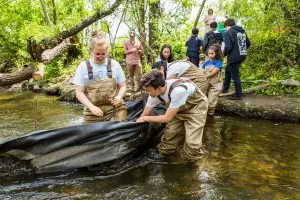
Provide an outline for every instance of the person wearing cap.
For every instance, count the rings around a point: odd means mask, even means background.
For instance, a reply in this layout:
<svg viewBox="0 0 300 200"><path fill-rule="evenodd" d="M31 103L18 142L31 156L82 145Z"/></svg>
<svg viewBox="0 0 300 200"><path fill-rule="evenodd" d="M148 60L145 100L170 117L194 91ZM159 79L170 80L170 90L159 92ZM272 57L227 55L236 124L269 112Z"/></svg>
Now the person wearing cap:
<svg viewBox="0 0 300 200"><path fill-rule="evenodd" d="M182 156L190 160L200 159L203 154L202 147L202 139L204 126L206 121L206 117L208 108L208 100L198 87L191 80L182 78L165 80L163 75L158 69L153 69L140 79L140 83L143 88L149 95L145 108L141 116L136 122L143 122L166 123L167 125L161 138L161 142L157 145L157 149L162 155L172 154L176 152L178 146L183 143L183 147L180 151ZM164 115L150 116L153 109L157 104L162 102L166 103L168 106L166 113Z"/></svg>
<svg viewBox="0 0 300 200"><path fill-rule="evenodd" d="M164 75L165 79L173 79L183 77L187 78L192 81L194 82L204 95L207 93L208 83L208 81L203 71L192 63L188 61L183 60L180 60L169 63L165 61L161 61L153 63L152 68L152 69L156 69L160 70L163 75Z"/></svg>
<svg viewBox="0 0 300 200"><path fill-rule="evenodd" d="M131 92L135 92L138 88L138 83L142 75L141 55L143 54L143 47L138 39L135 38L135 34L132 30L129 34L129 39L125 41L124 45L124 49L126 58L126 67L128 71L128 73L130 77L130 86Z"/></svg>

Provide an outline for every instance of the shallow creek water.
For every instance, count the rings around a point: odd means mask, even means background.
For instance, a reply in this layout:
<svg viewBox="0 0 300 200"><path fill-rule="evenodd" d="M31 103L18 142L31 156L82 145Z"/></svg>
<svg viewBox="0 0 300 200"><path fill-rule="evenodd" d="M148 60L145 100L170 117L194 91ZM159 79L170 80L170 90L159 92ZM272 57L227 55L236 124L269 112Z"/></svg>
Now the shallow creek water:
<svg viewBox="0 0 300 200"><path fill-rule="evenodd" d="M180 163L158 162L148 157L152 150L148 150L138 158L126 164L123 170L114 173L106 174L96 168L75 170L64 172L36 175L25 163L14 161L0 163L0 199L300 199L300 124L253 119L228 116L216 116L207 120L203 141L206 154L203 158L195 163ZM50 129L80 124L83 122L81 106L57 101L57 98L33 93L21 93L1 92L0 97L0 141L12 139L30 132L34 130L34 101L38 100L38 112L37 129Z"/></svg>

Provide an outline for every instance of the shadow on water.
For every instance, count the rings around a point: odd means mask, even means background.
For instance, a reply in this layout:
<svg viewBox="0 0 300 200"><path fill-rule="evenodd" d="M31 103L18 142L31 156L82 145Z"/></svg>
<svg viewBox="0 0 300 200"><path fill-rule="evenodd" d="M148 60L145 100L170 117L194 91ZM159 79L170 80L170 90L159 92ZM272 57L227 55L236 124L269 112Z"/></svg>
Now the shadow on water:
<svg viewBox="0 0 300 200"><path fill-rule="evenodd" d="M205 155L202 159L194 163L184 163L176 164L168 162L157 162L150 158L153 148L149 150L143 149L122 163L114 162L65 172L37 175L29 168L28 163L1 157L0 162L0 199L121 199L300 199L300 125L296 124L275 122L263 120L244 119L235 117L216 116L208 119L205 129L204 140ZM0 125L1 129L0 136L1 140L19 136L32 131L34 114L33 109L35 99L39 99L39 127L45 129L63 127L82 123L81 107L75 105L58 102L55 97L49 97L38 94L26 93L15 94L9 93L0 94L0 114L1 118Z"/></svg>

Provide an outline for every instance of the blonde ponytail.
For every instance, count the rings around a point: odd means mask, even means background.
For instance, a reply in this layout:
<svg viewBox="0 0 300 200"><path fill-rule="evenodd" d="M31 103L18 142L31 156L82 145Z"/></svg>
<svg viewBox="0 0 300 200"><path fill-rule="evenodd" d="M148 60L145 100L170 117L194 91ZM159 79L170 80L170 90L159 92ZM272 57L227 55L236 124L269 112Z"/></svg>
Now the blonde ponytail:
<svg viewBox="0 0 300 200"><path fill-rule="evenodd" d="M101 31L98 31L96 30L92 32L91 37L89 44L90 51L91 50L93 50L95 45L99 45L100 46L104 45L107 46L108 49L110 45L105 32Z"/></svg>

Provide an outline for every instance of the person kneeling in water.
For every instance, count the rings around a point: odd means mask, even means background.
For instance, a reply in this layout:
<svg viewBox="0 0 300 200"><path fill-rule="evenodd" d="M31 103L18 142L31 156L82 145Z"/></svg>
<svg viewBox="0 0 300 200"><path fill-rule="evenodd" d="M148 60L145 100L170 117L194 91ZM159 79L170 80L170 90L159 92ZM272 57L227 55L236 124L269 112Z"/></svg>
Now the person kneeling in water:
<svg viewBox="0 0 300 200"><path fill-rule="evenodd" d="M182 152L184 157L192 160L201 158L203 153L201 149L202 145L202 139L204 126L206 121L206 117L208 108L208 101L199 88L190 80L182 78L165 80L162 73L158 70L155 69L148 72L146 75L141 78L140 83L143 88L149 95L147 103L141 116L136 122L145 122L168 123L161 139L161 143L157 145L158 151L162 154L169 154L174 153L178 145L180 145L184 140L183 150ZM165 102L169 107L164 115L154 116L150 116L151 111L157 104L163 102Z"/></svg>

